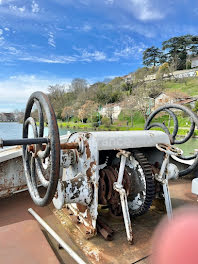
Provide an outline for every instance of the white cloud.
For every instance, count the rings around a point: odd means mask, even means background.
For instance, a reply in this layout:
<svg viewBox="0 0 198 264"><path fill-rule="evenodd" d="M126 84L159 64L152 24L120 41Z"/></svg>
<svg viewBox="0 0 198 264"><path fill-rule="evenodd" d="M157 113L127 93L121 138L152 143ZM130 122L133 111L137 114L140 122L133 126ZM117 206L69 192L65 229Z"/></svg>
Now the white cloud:
<svg viewBox="0 0 198 264"><path fill-rule="evenodd" d="M136 59L143 55L142 54L142 53L145 48L145 47L144 43L135 41L135 40L128 36L124 36L126 37L121 40L120 39L120 44L118 39L117 46L120 48L118 48L114 51L114 55L116 58L120 57L128 59L129 58L136 58Z"/></svg>
<svg viewBox="0 0 198 264"><path fill-rule="evenodd" d="M69 56L54 56L54 55L46 57L28 56L21 56L17 59L19 60L26 61L38 62L42 63L57 64L68 64L76 62L84 62L103 61L110 61L111 59L112 58L107 58L106 54L104 52L96 50L90 51L89 51L85 49L73 48L75 50L79 53Z"/></svg>
<svg viewBox="0 0 198 264"><path fill-rule="evenodd" d="M33 0L32 3L31 7L32 9L33 14L34 13L38 13L40 10L38 3L37 3Z"/></svg>
<svg viewBox="0 0 198 264"><path fill-rule="evenodd" d="M5 40L3 36L3 31L4 30L0 29L0 47L4 46Z"/></svg>
<svg viewBox="0 0 198 264"><path fill-rule="evenodd" d="M77 59L75 57L69 56L51 56L47 58L41 57L31 56L28 56L24 57L20 57L19 60L26 61L39 62L43 63L56 64L68 64L76 61Z"/></svg>
<svg viewBox="0 0 198 264"><path fill-rule="evenodd" d="M55 48L56 46L53 33L51 32L49 32L48 36L49 36L48 40L48 44L53 47Z"/></svg>
<svg viewBox="0 0 198 264"><path fill-rule="evenodd" d="M146 37L151 38L157 37L156 36L156 27L152 25L144 25L136 23L132 24L124 24L119 26L119 27L122 31L123 28L125 30L134 32Z"/></svg>
<svg viewBox="0 0 198 264"><path fill-rule="evenodd" d="M10 31L10 29L6 27L3 29L6 31Z"/></svg>
<svg viewBox="0 0 198 264"><path fill-rule="evenodd" d="M6 111L12 111L17 108L20 110L20 109L24 108L27 101L29 97L32 93L36 91L40 91L47 92L47 89L49 85L54 85L58 83L61 84L65 84L66 90L70 83L71 83L71 79L64 79L55 77L50 78L42 77L34 75L18 75L16 76L10 76L8 79L0 81L0 95L1 93L0 102L0 112L1 112L5 111L5 107L6 107ZM5 106L8 101L10 105L10 107L9 108Z"/></svg>
<svg viewBox="0 0 198 264"><path fill-rule="evenodd" d="M89 32L92 28L90 25L86 24L80 29L85 32Z"/></svg>
<svg viewBox="0 0 198 264"><path fill-rule="evenodd" d="M132 10L135 16L139 19L144 21L147 20L156 20L163 19L165 16L165 12L163 12L154 7L154 6L151 1L152 0L130 0L130 1L132 5Z"/></svg>
<svg viewBox="0 0 198 264"><path fill-rule="evenodd" d="M21 7L17 7L16 5L9 5L9 9L13 11L16 11L21 13L25 12L26 9L25 6Z"/></svg>
<svg viewBox="0 0 198 264"><path fill-rule="evenodd" d="M109 5L107 4L112 5L114 2L114 0L104 0L105 4L106 4Z"/></svg>
<svg viewBox="0 0 198 264"><path fill-rule="evenodd" d="M81 51L83 52L82 53L80 57L81 57L80 60L89 62L94 61L99 61L106 60L106 56L104 52L98 51L97 50L92 52L90 52L85 49Z"/></svg>

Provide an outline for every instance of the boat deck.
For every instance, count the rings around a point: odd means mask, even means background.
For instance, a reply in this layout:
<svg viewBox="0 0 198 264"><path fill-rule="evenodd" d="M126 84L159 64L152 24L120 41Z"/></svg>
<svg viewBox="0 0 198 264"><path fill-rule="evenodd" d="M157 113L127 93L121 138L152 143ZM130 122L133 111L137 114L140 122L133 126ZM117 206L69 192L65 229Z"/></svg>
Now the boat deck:
<svg viewBox="0 0 198 264"><path fill-rule="evenodd" d="M46 221L71 248L87 263L124 263L129 264L136 263L140 264L149 263L149 258L143 258L151 254L151 242L153 231L165 213L153 207L149 211L148 213L133 220L132 222L134 237L134 244L130 245L127 243L124 224L122 219L115 219L106 214L103 215L104 220L115 232L112 241L105 241L101 235L97 235L96 237L86 240L82 233L77 229L75 225L68 216L63 213L65 209L60 212L55 211L52 205L42 208L35 206L32 201L27 191L25 192L18 193L8 198L2 199L0 201L0 209L1 213L0 222L0 227L6 226L27 220L31 220L34 218L28 213L27 209L31 207ZM197 204L197 197L191 193L191 179L186 178L175 181L171 181L170 188L172 203L174 208L187 204ZM60 263L67 263L71 264L76 263L63 249L59 249L57 242L41 227L41 229ZM8 237L7 239L12 239L12 237ZM28 263L26 260L24 263Z"/></svg>

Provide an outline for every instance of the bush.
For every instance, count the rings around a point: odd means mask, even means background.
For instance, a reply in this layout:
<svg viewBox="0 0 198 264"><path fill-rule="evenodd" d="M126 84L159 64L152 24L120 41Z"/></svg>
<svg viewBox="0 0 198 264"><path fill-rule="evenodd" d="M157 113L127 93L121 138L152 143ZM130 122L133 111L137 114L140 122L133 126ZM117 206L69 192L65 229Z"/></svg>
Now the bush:
<svg viewBox="0 0 198 264"><path fill-rule="evenodd" d="M131 117L130 112L129 110L122 110L119 115L118 118L119 121L126 121L130 122L131 121Z"/></svg>
<svg viewBox="0 0 198 264"><path fill-rule="evenodd" d="M97 123L99 120L99 116L98 112L94 112L92 115L92 119L91 116L88 117L87 122L89 123L94 122L92 123Z"/></svg>
<svg viewBox="0 0 198 264"><path fill-rule="evenodd" d="M99 127L99 126L98 122L94 122L93 124L92 122L92 127Z"/></svg>
<svg viewBox="0 0 198 264"><path fill-rule="evenodd" d="M102 125L106 126L107 127L111 126L110 125L110 119L109 118L104 116L103 118L102 116L102 120L100 121L102 121Z"/></svg>
<svg viewBox="0 0 198 264"><path fill-rule="evenodd" d="M70 120L70 122L77 123L81 120L76 116L73 116Z"/></svg>

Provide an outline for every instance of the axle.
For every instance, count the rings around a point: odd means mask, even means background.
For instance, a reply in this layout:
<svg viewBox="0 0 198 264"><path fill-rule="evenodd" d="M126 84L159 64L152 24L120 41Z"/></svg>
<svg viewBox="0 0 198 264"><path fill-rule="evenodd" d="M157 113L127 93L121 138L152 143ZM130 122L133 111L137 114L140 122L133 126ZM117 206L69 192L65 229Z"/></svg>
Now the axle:
<svg viewBox="0 0 198 264"><path fill-rule="evenodd" d="M4 148L2 147L7 146L24 145L39 144L47 144L49 143L49 139L48 138L44 138L40 137L42 138L26 138L20 139L8 140L4 140L0 138L0 148Z"/></svg>
<svg viewBox="0 0 198 264"><path fill-rule="evenodd" d="M34 144L47 144L49 143L49 139L47 138L37 137L39 138L26 138L20 139L8 140L4 140L0 138L0 148L3 148L5 146L25 145L30 145L28 150L34 152ZM77 142L72 142L74 143L65 143L61 144L61 149L78 149L79 145ZM42 151L43 150L45 150L46 146L47 145L43 145Z"/></svg>

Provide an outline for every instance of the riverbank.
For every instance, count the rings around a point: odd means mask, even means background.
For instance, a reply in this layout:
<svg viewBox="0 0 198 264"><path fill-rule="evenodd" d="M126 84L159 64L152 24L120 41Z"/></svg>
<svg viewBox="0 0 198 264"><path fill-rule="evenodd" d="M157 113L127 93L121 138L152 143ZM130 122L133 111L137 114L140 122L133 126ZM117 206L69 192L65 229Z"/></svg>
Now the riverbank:
<svg viewBox="0 0 198 264"><path fill-rule="evenodd" d="M92 123L85 123L77 122L79 123L68 122L64 122L58 121L58 124L59 128L64 128L70 130L68 129L77 130L98 131L124 131L129 130L127 131L140 130L144 130L144 124L138 124L133 126L108 125L104 125L96 126ZM178 129L178 136L185 136L188 132L190 127L183 127ZM194 137L198 137L198 129L195 129L194 136ZM173 127L170 127L170 131L172 134L173 130ZM154 128L154 130L162 130L159 128Z"/></svg>

